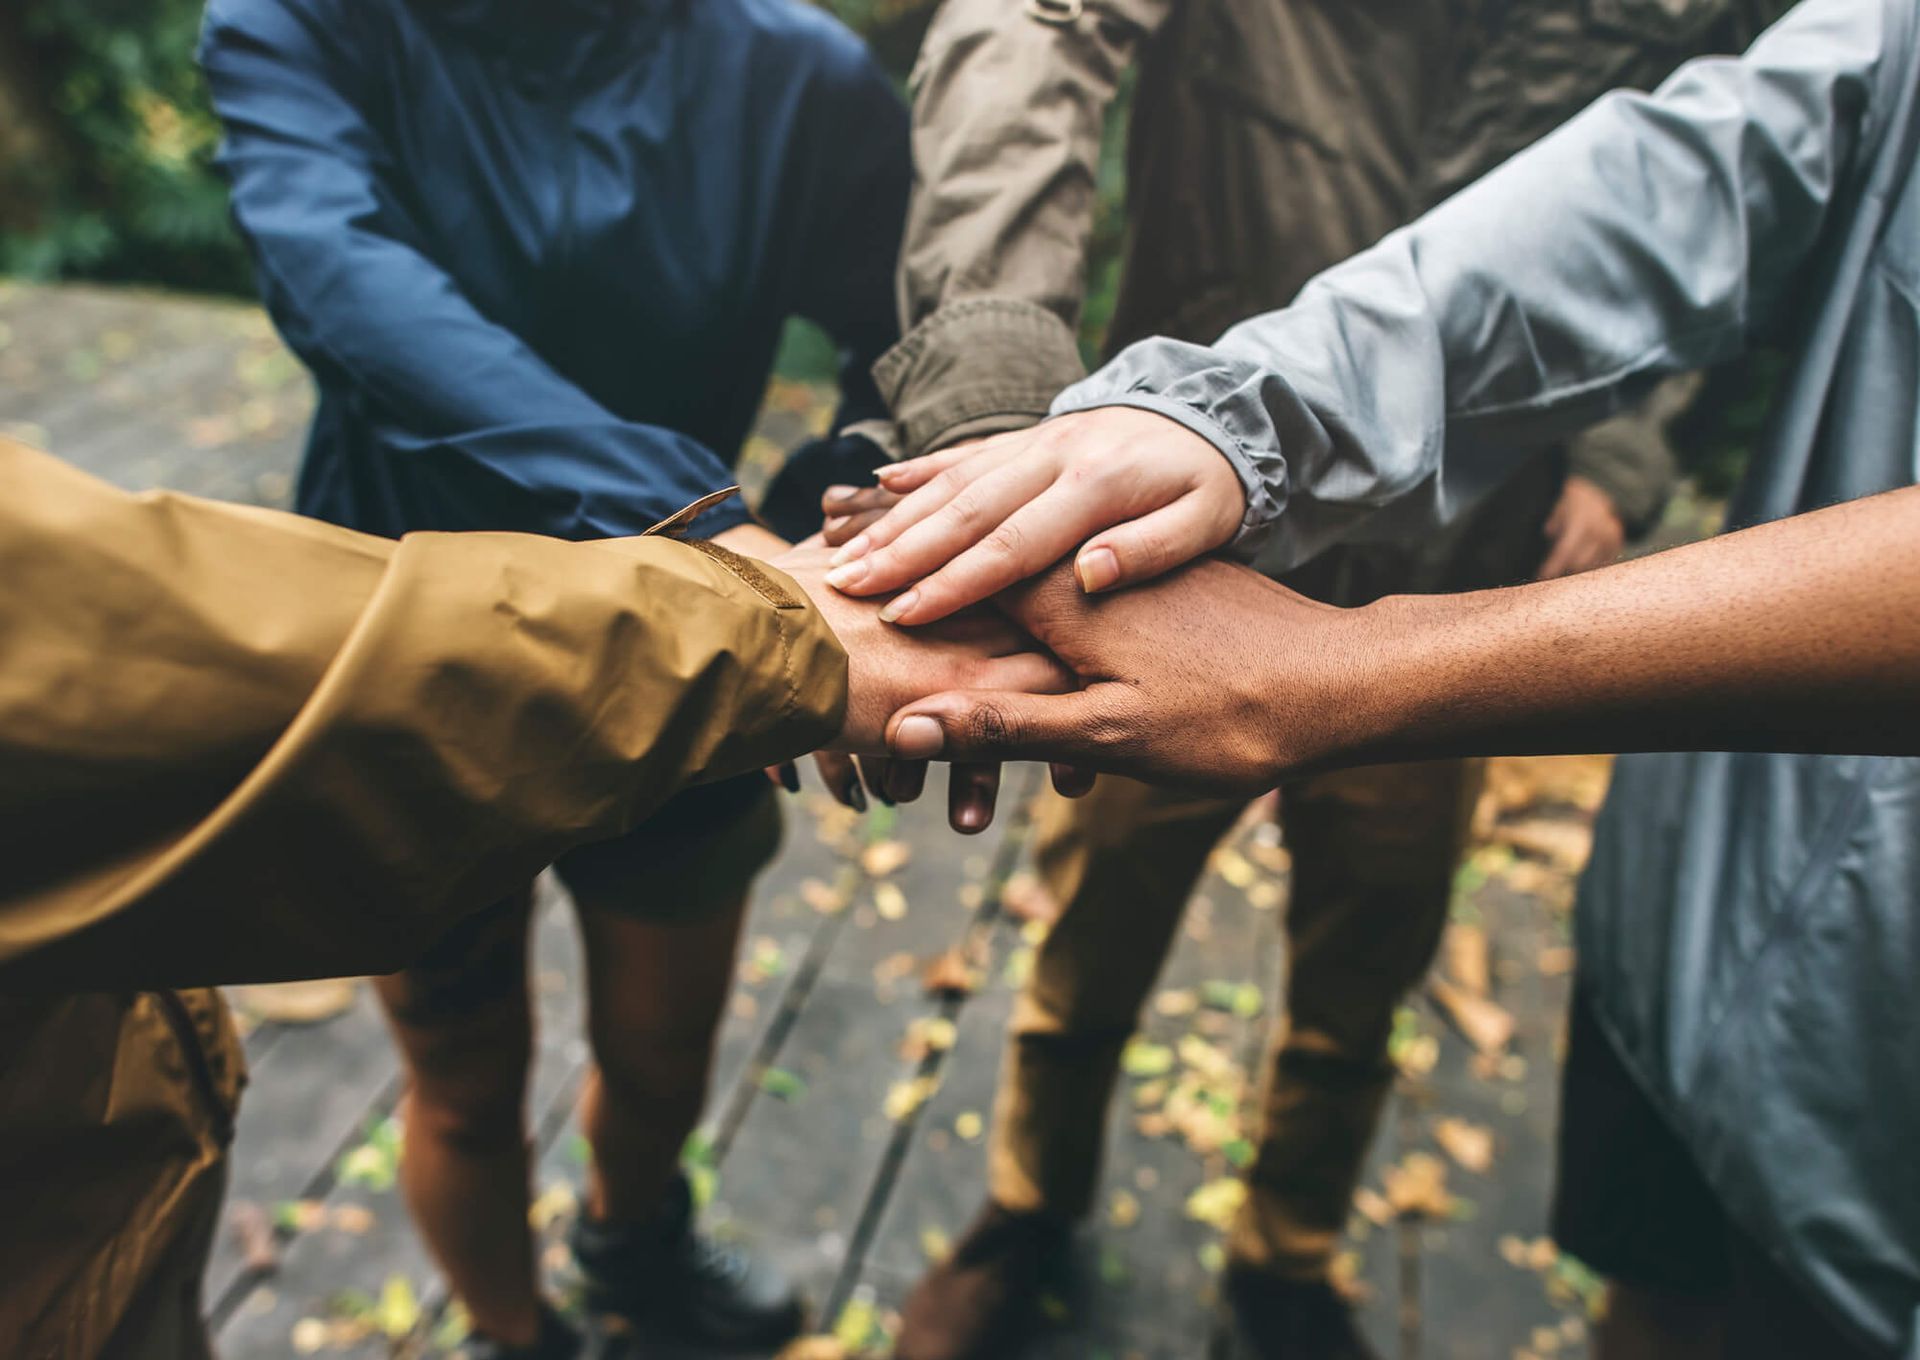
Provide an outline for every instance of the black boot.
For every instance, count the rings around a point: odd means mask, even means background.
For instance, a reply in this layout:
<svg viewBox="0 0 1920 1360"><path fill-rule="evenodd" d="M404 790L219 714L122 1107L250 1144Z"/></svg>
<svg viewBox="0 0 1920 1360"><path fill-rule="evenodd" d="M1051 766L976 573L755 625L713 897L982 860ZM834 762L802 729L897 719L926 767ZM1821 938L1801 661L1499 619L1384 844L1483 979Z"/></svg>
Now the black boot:
<svg viewBox="0 0 1920 1360"><path fill-rule="evenodd" d="M583 1339L550 1308L542 1304L539 1336L532 1345L523 1347L508 1346L476 1332L468 1336L462 1348L469 1360L574 1360L582 1354Z"/></svg>
<svg viewBox="0 0 1920 1360"><path fill-rule="evenodd" d="M1229 1267L1224 1276L1224 1325L1213 1350L1214 1360L1379 1360L1378 1354L1360 1334L1349 1305L1326 1281L1297 1282L1263 1272Z"/></svg>
<svg viewBox="0 0 1920 1360"><path fill-rule="evenodd" d="M584 1303L591 1312L617 1315L638 1333L718 1347L762 1347L776 1345L798 1334L805 1321L804 1308L793 1286L777 1269L736 1247L711 1240L695 1230L691 1191L684 1177L676 1177L657 1216L652 1221L620 1224L596 1222L583 1214L572 1231L571 1246L582 1275Z"/></svg>

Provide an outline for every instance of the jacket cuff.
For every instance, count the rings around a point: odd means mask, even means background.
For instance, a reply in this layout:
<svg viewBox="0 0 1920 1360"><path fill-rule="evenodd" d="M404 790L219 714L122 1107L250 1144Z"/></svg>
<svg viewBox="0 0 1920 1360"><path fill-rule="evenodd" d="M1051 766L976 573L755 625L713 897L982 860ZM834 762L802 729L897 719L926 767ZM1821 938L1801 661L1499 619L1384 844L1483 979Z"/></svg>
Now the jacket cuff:
<svg viewBox="0 0 1920 1360"><path fill-rule="evenodd" d="M947 304L923 320L876 362L872 376L899 424L902 457L917 457L960 438L1018 428L1042 420L1059 391L1086 375L1072 330L1054 313L1034 303L1015 299L981 298Z"/></svg>

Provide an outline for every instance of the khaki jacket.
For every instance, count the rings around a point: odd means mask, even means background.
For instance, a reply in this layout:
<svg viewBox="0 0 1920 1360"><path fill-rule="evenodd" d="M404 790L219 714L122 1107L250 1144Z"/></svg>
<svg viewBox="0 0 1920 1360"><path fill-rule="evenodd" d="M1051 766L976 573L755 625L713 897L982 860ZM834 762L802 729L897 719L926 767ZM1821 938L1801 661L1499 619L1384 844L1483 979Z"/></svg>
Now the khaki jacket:
<svg viewBox="0 0 1920 1360"><path fill-rule="evenodd" d="M818 746L837 730L845 708L846 657L824 622L786 578L720 550L658 537L576 544L513 534L422 534L391 542L284 514L163 494L132 497L19 445L0 441L0 823L7 867L0 903L0 1335L9 1356L169 1353L138 1332L178 1240L207 1217L243 1074L229 1021L207 984L394 971L458 917L578 843L623 832L683 785L749 770Z"/></svg>
<svg viewBox="0 0 1920 1360"><path fill-rule="evenodd" d="M1123 280L1108 338L1110 351L1153 333L1206 343L1234 322L1287 303L1307 280L1409 220L1437 194L1477 176L1617 84L1652 84L1696 51L1739 49L1781 0L1544 0L1497 7L1471 0L945 0L927 35L913 77L916 180L899 272L905 338L876 364L875 376L897 419L903 456L1036 421L1084 370L1077 345L1106 116L1130 67L1139 72L1127 149L1128 190ZM1542 547L1538 530L1555 488L1518 485L1457 541L1478 543L1469 562L1452 542L1400 558L1378 552L1321 572L1336 597L1501 583L1532 569L1515 558ZM1607 490L1631 529L1649 525L1673 481L1670 454L1653 418L1629 415L1571 440L1565 465Z"/></svg>

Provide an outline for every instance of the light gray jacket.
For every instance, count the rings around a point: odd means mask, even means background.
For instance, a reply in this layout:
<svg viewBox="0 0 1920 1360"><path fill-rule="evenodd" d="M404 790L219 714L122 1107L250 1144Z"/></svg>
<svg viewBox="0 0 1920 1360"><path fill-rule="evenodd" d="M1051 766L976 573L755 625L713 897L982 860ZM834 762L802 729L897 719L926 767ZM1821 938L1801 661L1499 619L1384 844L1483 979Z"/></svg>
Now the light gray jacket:
<svg viewBox="0 0 1920 1360"><path fill-rule="evenodd" d="M1293 306L1234 327L1212 348L1149 339L1059 397L1054 412L1125 403L1165 413L1210 439L1239 471L1253 507L1240 547L1285 565L1340 539L1428 532L1499 480L1517 452L1614 412L1662 375L1723 361L1762 331L1788 338L1797 353L1730 519L1744 525L1920 481L1920 18L1913 0L1806 0L1741 58L1694 62L1650 96L1616 94L1427 216L1307 285ZM1920 760L1692 753L1622 759L1577 910L1581 969L1610 1035L1690 1145L1730 1212L1866 1341L1920 1360Z"/></svg>

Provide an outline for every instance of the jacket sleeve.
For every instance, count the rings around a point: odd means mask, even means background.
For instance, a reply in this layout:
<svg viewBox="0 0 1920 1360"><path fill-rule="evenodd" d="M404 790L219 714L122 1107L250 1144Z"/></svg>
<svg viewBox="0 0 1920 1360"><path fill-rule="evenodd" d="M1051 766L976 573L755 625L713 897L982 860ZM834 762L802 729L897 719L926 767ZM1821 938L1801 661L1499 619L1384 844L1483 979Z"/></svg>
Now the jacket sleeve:
<svg viewBox="0 0 1920 1360"><path fill-rule="evenodd" d="M1706 366L1741 352L1752 332L1781 317L1812 272L1807 267L1859 170L1898 73L1916 58L1911 6L1892 0L1807 0L1740 57L1692 62L1651 95L1617 92L1419 220L1311 282L1292 306L1233 327L1212 348L1157 339L1140 342L1055 402L1055 413L1119 403L1158 411L1208 437L1237 467L1250 502L1237 547L1283 569L1344 538L1422 534L1502 481L1518 456L1622 410L1666 374Z"/></svg>
<svg viewBox="0 0 1920 1360"><path fill-rule="evenodd" d="M805 256L794 271L801 282L796 311L828 334L838 350L841 403L833 429L888 416L872 377L872 366L900 336L894 281L912 176L907 110L893 84L862 45L849 44L848 52L836 55L823 76L805 159L819 168L808 176L808 192L818 200L809 212Z"/></svg>
<svg viewBox="0 0 1920 1360"><path fill-rule="evenodd" d="M0 986L10 991L143 988L393 971L452 924L577 843L621 833L686 784L751 770L817 747L838 730L845 706L845 657L830 631L787 578L718 549L658 537L580 544L521 534L416 534L394 543L285 514L162 494L131 497L43 455L0 444L0 819L9 869L0 893Z"/></svg>
<svg viewBox="0 0 1920 1360"><path fill-rule="evenodd" d="M1042 418L1059 390L1084 375L1075 337L1085 289L1086 256L1095 207L1095 181L1106 112L1139 42L1164 21L1172 0L974 0L946 0L929 29L914 73L913 140L915 184L901 257L899 294L906 336L881 359L874 374L900 428L902 453L912 457L955 439L1026 426Z"/></svg>
<svg viewBox="0 0 1920 1360"><path fill-rule="evenodd" d="M289 344L326 381L353 393L391 445L407 452L395 475L421 484L421 501L447 508L437 528L517 528L575 540L636 534L692 500L733 483L733 473L711 449L673 430L621 420L559 374L511 331L489 319L439 263L416 225L381 132L365 111L378 103L364 87L375 64L350 49L351 22L325 23L299 5L218 3L210 7L199 54L225 134L221 165L231 182L233 215L251 250L263 298ZM738 501L716 509L705 527L716 533L749 517Z"/></svg>

